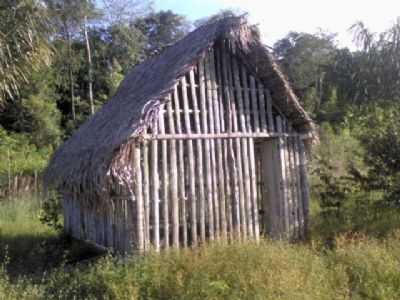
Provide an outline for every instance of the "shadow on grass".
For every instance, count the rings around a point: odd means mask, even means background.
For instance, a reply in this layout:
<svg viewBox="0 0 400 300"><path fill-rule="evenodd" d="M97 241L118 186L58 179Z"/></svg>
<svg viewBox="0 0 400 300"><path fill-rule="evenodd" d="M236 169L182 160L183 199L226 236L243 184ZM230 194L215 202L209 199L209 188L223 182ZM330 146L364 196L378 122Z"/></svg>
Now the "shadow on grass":
<svg viewBox="0 0 400 300"><path fill-rule="evenodd" d="M12 236L0 235L0 265L3 263L10 278L12 280L22 277L28 277L34 280L40 280L44 274L62 266L73 265L80 262L102 256L103 252L91 245L74 239L62 234L58 235L39 235L34 233L30 234L26 233Z"/></svg>

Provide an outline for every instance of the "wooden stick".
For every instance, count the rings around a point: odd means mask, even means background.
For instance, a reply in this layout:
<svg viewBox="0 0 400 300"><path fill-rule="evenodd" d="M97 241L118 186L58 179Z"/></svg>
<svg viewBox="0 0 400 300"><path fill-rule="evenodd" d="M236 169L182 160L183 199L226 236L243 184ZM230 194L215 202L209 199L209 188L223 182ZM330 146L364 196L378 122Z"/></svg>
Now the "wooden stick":
<svg viewBox="0 0 400 300"><path fill-rule="evenodd" d="M225 219L228 234L230 240L233 240L233 229L232 200L230 170L228 154L229 148L229 143L226 139L222 139L222 148L223 172L225 173L223 185L225 186L225 196L224 200L225 204ZM220 128L222 133L226 133L227 129L225 123L226 111L227 102L224 97L223 82L223 77L221 51L221 46L215 47L216 51L216 62L217 78L219 94L219 112ZM222 221L224 218L221 217Z"/></svg>
<svg viewBox="0 0 400 300"><path fill-rule="evenodd" d="M220 221L221 231L222 237L225 241L227 238L227 232L226 211L225 186L224 179L225 179L223 167L223 158L222 143L221 139L217 139L216 142L217 161L218 184L217 182L218 190L218 196L216 199L214 207L216 212L216 215ZM216 134L221 133L221 128L219 108L219 104L220 100L217 91L216 63L220 63L215 61L214 54L212 50L209 55L210 55L210 63L211 79L213 91L213 106L215 126L215 130Z"/></svg>
<svg viewBox="0 0 400 300"><path fill-rule="evenodd" d="M192 244L195 245L197 244L197 221L196 202L195 179L195 171L193 147L192 140L187 140L187 147L189 163L189 185L190 193L191 215L191 236ZM182 85L183 105L185 121L185 128L187 133L191 135L191 125L190 116L188 112L189 105L186 86L186 78L182 76L181 81Z"/></svg>
<svg viewBox="0 0 400 300"><path fill-rule="evenodd" d="M237 164L237 174L236 172L239 195L239 202L240 222L240 226L241 234L242 238L247 239L247 233L246 206L245 202L246 202L244 190L244 180L243 176L242 155L242 141L239 139L234 139L235 147L234 158ZM239 131L238 120L238 110L233 88L234 82L232 69L231 62L232 58L229 51L223 52L226 56L228 80L228 87L230 91L231 99L231 112L233 129L234 133Z"/></svg>
<svg viewBox="0 0 400 300"><path fill-rule="evenodd" d="M246 69L243 64L241 67L242 78L242 82L244 90L244 111L248 113L246 113L246 127L250 136L248 139L249 141L249 155L251 182L251 195L253 206L254 225L254 229L255 237L258 242L260 230L259 227L259 217L257 199L258 199L257 190L257 178L256 173L255 152L253 134L251 133L252 129L252 125L250 115L250 104L249 89L247 88L248 84L248 75Z"/></svg>
<svg viewBox="0 0 400 300"><path fill-rule="evenodd" d="M178 190L177 157L176 140L171 139L170 144L170 171L171 177L170 190L172 209L172 243L174 248L179 248L179 213ZM168 96L166 104L167 108L168 120L169 126L169 130L172 135L175 134L175 130L174 117L172 109L172 103L171 96Z"/></svg>
<svg viewBox="0 0 400 300"><path fill-rule="evenodd" d="M297 171L296 173L295 160L294 145L295 139L293 138L288 138L289 144L290 163L292 188L293 207L294 221L294 239L299 239L300 235L299 228L299 223L298 204L299 200L297 190L298 192Z"/></svg>
<svg viewBox="0 0 400 300"><path fill-rule="evenodd" d="M267 88L265 91L267 108L268 124L268 130L270 133L275 132L275 128L273 116L272 107L272 98L269 90Z"/></svg>
<svg viewBox="0 0 400 300"><path fill-rule="evenodd" d="M294 164L296 180L297 184L296 185L296 190L298 201L298 208L299 230L299 238L301 239L305 238L304 223L304 216L303 201L302 197L301 178L300 164L299 151L299 144L300 140L299 137L295 137L294 140Z"/></svg>
<svg viewBox="0 0 400 300"><path fill-rule="evenodd" d="M259 111L257 97L257 92L255 84L255 78L252 76L250 76L250 80L251 100L253 113L254 131L255 132L257 133L260 132L259 117L260 112Z"/></svg>
<svg viewBox="0 0 400 300"><path fill-rule="evenodd" d="M309 220L308 222L309 212L309 187L307 175L307 167L306 169L307 159L305 149L303 142L300 139L299 146L300 167L301 175L302 197L303 202L303 206L304 224L305 238L308 238L308 226Z"/></svg>
<svg viewBox="0 0 400 300"><path fill-rule="evenodd" d="M162 150L161 148L162 154L162 178L163 182L162 189L163 214L164 224L163 223L164 240L164 244L165 248L168 248L170 244L169 239L169 191L168 187L169 185L168 162L168 148L167 141L163 139L162 144ZM163 135L165 132L164 114L160 114L159 119L159 132Z"/></svg>
<svg viewBox="0 0 400 300"><path fill-rule="evenodd" d="M158 140L151 140L151 157L152 179L152 186L151 193L152 191L153 211L153 228L154 226L153 232L154 246L156 251L160 251L160 231L159 218L160 220L159 211L159 181L158 164L159 160L158 153ZM153 127L153 129L155 136L158 132L158 125L156 121Z"/></svg>
<svg viewBox="0 0 400 300"><path fill-rule="evenodd" d="M239 186L240 184L238 176L238 163L235 154L235 150L233 144L233 139L229 139L228 150L228 162L230 169L231 179L230 183L232 187L233 195L232 201L233 211L232 223L234 228L236 238L239 239L241 238L241 230L240 197L240 191ZM234 130L234 125L233 118L235 111L233 106L234 104L232 90L230 87L230 81L229 77L228 66L229 62L226 53L229 50L226 50L225 41L222 44L222 70L224 90L224 97L227 103L228 111L227 115L228 119L228 134L231 134Z"/></svg>
<svg viewBox="0 0 400 300"><path fill-rule="evenodd" d="M205 138L204 145L205 149L204 149L206 173L206 193L208 217L208 229L210 241L214 239L214 228L213 207L212 196L213 198L212 187L212 179L211 175L212 169L211 170L210 140ZM199 62L199 73L200 95L200 105L202 121L202 129L205 134L209 134L208 125L208 117L207 119L208 112L208 108L206 102L206 98L209 94L208 89L207 90L207 96L206 94L206 84L208 85L208 79L206 83L205 73L204 69L206 64L206 59L204 59Z"/></svg>
<svg viewBox="0 0 400 300"><path fill-rule="evenodd" d="M215 211L214 207L218 197L216 181L216 174L215 141L210 139L210 149L211 167L210 172L208 175L211 179L212 198L209 204L209 214L213 219L213 237L218 238L219 236L219 216L215 215ZM210 58L209 53L205 58L205 71L206 79L207 101L208 119L209 129L209 133L214 134L214 117L212 97L212 85L210 69Z"/></svg>
<svg viewBox="0 0 400 300"><path fill-rule="evenodd" d="M246 126L248 130L248 134L250 134L255 131L252 129L253 125L251 121L251 116L253 111L250 108L250 99L249 94L250 90L248 87L248 76L247 71L244 65L242 63L241 68L242 80L244 100L244 111L246 123Z"/></svg>
<svg viewBox="0 0 400 300"><path fill-rule="evenodd" d="M285 143L284 138L279 138L279 162L281 170L281 198L282 196L281 203L281 221L282 219L281 235L287 237L289 227L288 202L287 183L286 165L285 158L285 147L286 147ZM276 116L277 128L277 132L283 132L282 124L282 120L280 116Z"/></svg>
<svg viewBox="0 0 400 300"><path fill-rule="evenodd" d="M145 236L144 234L145 242L145 247L147 250L150 246L150 194L149 171L148 152L149 154L148 145L148 141L143 141L143 176L144 176L143 180L143 184L144 206L144 213L145 215L144 222Z"/></svg>
<svg viewBox="0 0 400 300"><path fill-rule="evenodd" d="M140 252L144 250L144 219L143 200L142 179L141 156L141 152L140 145L136 144L134 147L134 168L133 168L135 176L135 181L134 190L136 203L137 221L137 248Z"/></svg>
<svg viewBox="0 0 400 300"><path fill-rule="evenodd" d="M284 148L285 159L286 177L286 188L288 200L288 207L289 229L289 238L292 239L294 238L293 233L294 235L294 226L295 220L294 222L293 204L294 204L292 192L292 175L290 165L290 144L288 138L284 138L285 147ZM288 132L289 131L288 126L289 128L288 123L286 119L284 119L283 122L283 126L284 132Z"/></svg>
<svg viewBox="0 0 400 300"><path fill-rule="evenodd" d="M225 217L222 218L226 224L222 225L227 227L226 231L227 230L229 234L229 239L233 240L234 229L233 228L232 194L231 189L231 180L230 167L229 146L230 142L226 139L222 139L222 153L223 167L225 175L224 181L223 183L225 187L225 196L224 200L225 212ZM223 68L223 58L221 46L219 45L217 53L217 68L219 76L217 80L220 86L220 110L219 108L220 114L221 132L227 133L228 129L226 127L225 120L228 110L228 115L230 109L226 110L230 105L226 98L225 91L222 87L224 87ZM233 130L228 130L231 132Z"/></svg>
<svg viewBox="0 0 400 300"><path fill-rule="evenodd" d="M251 182L250 172L249 165L248 144L248 140L244 138L245 139L241 139L241 146L243 157L243 169L244 191L244 196L245 206L247 221L247 231L249 236L253 238L253 214L252 207ZM242 94L241 92L237 92L236 95L237 100L238 104L240 125L240 132L247 132L246 120L243 111L244 106ZM240 91L241 86L239 74L239 70L238 63L235 57L233 60L233 69L234 81L236 89L238 91Z"/></svg>
<svg viewBox="0 0 400 300"><path fill-rule="evenodd" d="M199 195L199 204L198 206L199 210L200 232L200 238L203 243L206 239L205 222L205 201L204 180L203 178L204 174L203 169L203 158L202 141L199 139L196 140L197 156L197 172ZM194 111L198 110L198 102L196 90L195 77L194 70L192 69L189 74L190 79L191 95L192 100L193 104L193 109ZM199 114L195 113L194 116L195 125L195 129L197 133L201 133L201 125L200 118Z"/></svg>
<svg viewBox="0 0 400 300"><path fill-rule="evenodd" d="M184 149L183 140L178 140L178 163L179 193L179 197L181 205L181 215L182 227L183 235L182 233L183 241L183 246L187 248L188 242L188 231L186 209L186 202L185 179L185 170L184 165L185 167L184 156ZM176 85L174 88L174 108L176 120L176 125L177 124L176 128L178 135L182 134L181 117L180 112L184 112L180 108L178 89Z"/></svg>
<svg viewBox="0 0 400 300"><path fill-rule="evenodd" d="M127 234L126 237L126 241L127 245L126 246L127 252L132 252L137 246L137 233L135 232L136 226L135 222L134 221L136 217L135 213L136 211L135 202L135 198L133 194L126 202L126 230ZM97 213L96 216L96 222L98 225L99 219ZM97 234L99 234L99 230L97 228Z"/></svg>
<svg viewBox="0 0 400 300"><path fill-rule="evenodd" d="M267 127L267 123L266 114L267 114L266 109L264 91L264 87L261 82L257 82L258 87L259 105L259 110L261 122L261 130L262 132L266 132L268 131Z"/></svg>
<svg viewBox="0 0 400 300"><path fill-rule="evenodd" d="M232 132L227 132L225 133L203 133L181 134L177 134L173 135L169 134L160 134L155 136L147 134L142 134L141 138L148 140L170 140L168 139L181 140L209 139L225 139L248 138L262 138L269 139L267 138L288 137L297 136L297 134L277 133L279 132L273 133L254 133ZM307 136L308 138L308 135L300 135L300 137Z"/></svg>

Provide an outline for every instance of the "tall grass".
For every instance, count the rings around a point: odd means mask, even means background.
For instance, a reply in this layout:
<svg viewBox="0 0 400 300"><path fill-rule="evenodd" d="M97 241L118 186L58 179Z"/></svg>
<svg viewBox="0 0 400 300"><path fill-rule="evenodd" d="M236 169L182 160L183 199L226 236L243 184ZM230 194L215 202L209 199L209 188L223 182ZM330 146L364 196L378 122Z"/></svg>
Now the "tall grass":
<svg viewBox="0 0 400 300"><path fill-rule="evenodd" d="M9 262L9 271L12 275L26 272L30 273L43 271L43 266L48 258L45 256L48 254L45 247L50 241L57 239L57 235L55 231L49 227L43 225L39 220L39 202L35 199L14 199L0 202L0 261L7 259Z"/></svg>
<svg viewBox="0 0 400 300"><path fill-rule="evenodd" d="M71 254L71 244L60 246L65 241L57 236L56 232L40 224L37 217L37 203L0 203L1 250L3 255L0 265L0 299L182 299L400 299L400 255L398 251L400 244L400 233L394 233L381 239L369 237L364 235L346 234L336 237L334 249L327 249L322 241L312 241L308 244L292 244L281 241L262 240L259 244L250 242L232 245L218 244L205 245L197 249L151 253L145 256L122 259L108 255L90 262L73 263L79 256ZM35 268L41 272L34 272L28 264L37 264ZM8 251L4 251L6 242L9 242ZM20 268L20 272L15 272L14 267Z"/></svg>

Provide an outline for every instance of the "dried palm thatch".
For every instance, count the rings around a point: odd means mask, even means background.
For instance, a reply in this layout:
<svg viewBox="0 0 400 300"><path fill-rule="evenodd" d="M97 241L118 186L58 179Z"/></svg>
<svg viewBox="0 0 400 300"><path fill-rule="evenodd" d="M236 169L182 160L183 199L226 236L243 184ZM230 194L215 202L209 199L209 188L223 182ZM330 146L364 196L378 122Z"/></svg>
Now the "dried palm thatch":
<svg viewBox="0 0 400 300"><path fill-rule="evenodd" d="M218 39L228 39L236 45L237 53L250 70L269 88L275 105L290 119L294 127L301 132L309 132L313 130L313 122L300 105L296 97L272 56L260 41L256 30L247 24L244 18L231 17L200 27L173 45L167 48L160 54L136 66L125 78L114 97L110 100L55 152L45 173L45 183L73 196L92 203L107 199L112 190L116 185L128 187L132 185L133 175L131 146L144 131L153 124L160 105L165 99L181 76L188 72Z"/></svg>

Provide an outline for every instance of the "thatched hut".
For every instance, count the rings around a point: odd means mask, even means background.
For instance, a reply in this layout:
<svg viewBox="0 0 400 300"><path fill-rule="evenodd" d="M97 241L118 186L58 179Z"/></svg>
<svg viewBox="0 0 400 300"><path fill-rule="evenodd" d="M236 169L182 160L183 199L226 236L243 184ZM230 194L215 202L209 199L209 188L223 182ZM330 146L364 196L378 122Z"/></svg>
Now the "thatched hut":
<svg viewBox="0 0 400 300"><path fill-rule="evenodd" d="M136 66L125 78L115 95L68 140L55 153L45 173L45 183L62 193L65 231L74 237L122 252L194 245L209 240L224 239L228 240L259 239L261 233L276 238L299 239L306 235L309 197L306 170L305 145L313 131L313 122L302 107L270 53L261 43L256 31L242 18L228 18L200 27L161 53Z"/></svg>

